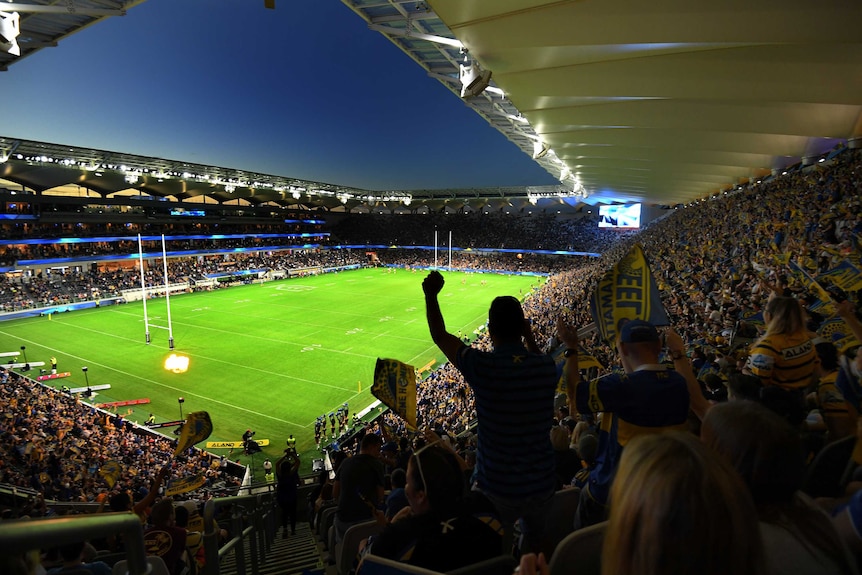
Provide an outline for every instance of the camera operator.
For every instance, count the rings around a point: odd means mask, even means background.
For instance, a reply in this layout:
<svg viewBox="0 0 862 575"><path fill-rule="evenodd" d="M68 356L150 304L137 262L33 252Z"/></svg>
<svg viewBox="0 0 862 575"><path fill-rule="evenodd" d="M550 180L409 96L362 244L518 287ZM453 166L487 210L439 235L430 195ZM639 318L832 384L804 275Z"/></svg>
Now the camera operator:
<svg viewBox="0 0 862 575"><path fill-rule="evenodd" d="M243 447L246 448L249 442L255 434L256 432L252 431L251 429L247 429L242 436Z"/></svg>

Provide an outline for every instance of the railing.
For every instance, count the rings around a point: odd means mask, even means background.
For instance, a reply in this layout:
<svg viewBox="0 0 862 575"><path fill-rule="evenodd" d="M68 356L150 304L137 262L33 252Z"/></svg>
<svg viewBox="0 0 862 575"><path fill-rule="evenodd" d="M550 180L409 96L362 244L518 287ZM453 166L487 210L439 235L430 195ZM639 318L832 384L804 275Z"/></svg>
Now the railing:
<svg viewBox="0 0 862 575"><path fill-rule="evenodd" d="M262 494L211 499L205 503L203 511L204 527L203 541L205 557L205 564L201 571L201 575L218 575L221 560L230 552L234 553L237 575L246 575L246 560L249 559L251 564L251 575L258 575L274 539L276 528L276 518L275 493L270 491ZM217 512L224 507L231 507L230 526L231 539L219 546L219 526L215 519Z"/></svg>
<svg viewBox="0 0 862 575"><path fill-rule="evenodd" d="M111 535L122 534L128 567L128 575L145 575L148 569L145 554L142 527L138 516L130 513L107 513L79 516L73 516L45 519L28 519L0 522L0 555L5 556L22 553L28 550L64 545L88 539L105 537Z"/></svg>
<svg viewBox="0 0 862 575"><path fill-rule="evenodd" d="M203 509L204 527L203 542L206 561L200 575L219 575L221 559L234 552L237 575L247 575L246 562L251 562L251 575L258 575L274 540L277 525L275 495L271 485L268 492L253 495L216 498L206 502ZM0 555L7 556L33 549L43 549L111 535L122 534L128 567L128 575L146 575L147 569L142 526L138 517L130 513L99 513L52 518L15 520L0 523ZM219 536L220 528L215 518L220 509L230 507L230 532L233 538L220 545Z"/></svg>

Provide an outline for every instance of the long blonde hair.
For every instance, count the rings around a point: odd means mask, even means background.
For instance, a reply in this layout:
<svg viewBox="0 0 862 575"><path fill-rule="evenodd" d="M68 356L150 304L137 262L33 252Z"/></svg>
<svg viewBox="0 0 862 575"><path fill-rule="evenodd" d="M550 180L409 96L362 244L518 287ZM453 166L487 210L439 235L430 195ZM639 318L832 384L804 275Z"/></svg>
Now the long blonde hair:
<svg viewBox="0 0 862 575"><path fill-rule="evenodd" d="M779 296L772 299L768 302L764 311L770 316L767 324L766 335L771 335L782 334L787 335L799 333L806 331L806 325L805 314L801 304L797 299L790 297L781 297Z"/></svg>
<svg viewBox="0 0 862 575"><path fill-rule="evenodd" d="M763 548L755 508L750 495L739 477L727 463L706 449L697 438L687 433L669 432L635 438L626 446L611 490L609 523L604 542L602 561L602 575L726 575L761 575L764 569Z"/></svg>

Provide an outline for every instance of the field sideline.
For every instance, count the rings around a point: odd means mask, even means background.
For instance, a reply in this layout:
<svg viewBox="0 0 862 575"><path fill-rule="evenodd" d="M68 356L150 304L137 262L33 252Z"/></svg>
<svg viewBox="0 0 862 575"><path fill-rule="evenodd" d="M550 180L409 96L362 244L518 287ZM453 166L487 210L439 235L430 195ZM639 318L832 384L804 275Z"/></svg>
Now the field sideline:
<svg viewBox="0 0 862 575"><path fill-rule="evenodd" d="M69 371L72 377L47 382L59 387L110 384L112 388L99 393L92 401L101 402L149 398L152 403L136 407L128 419L142 423L152 411L157 421L178 420L181 412L208 410L215 426L210 441L237 441L248 427L256 431L256 439L269 439L271 443L253 462L258 470L265 456L278 458L289 433L295 435L305 471L310 469L314 449L313 424L316 417L348 401L351 413L360 411L374 400L369 391L376 357L392 357L419 367L444 360L427 333L421 284L425 272L393 272L378 268L291 279L170 297L175 352L190 357L189 371L178 375L162 368L168 355L167 307L164 298L147 301L151 344L146 346L142 301L45 317L0 322L0 351L18 351L23 345L29 362L45 361L56 355L60 372ZM469 333L486 321L490 300L499 295L522 296L545 280L531 277L445 272L447 283L441 295L441 305L449 331ZM250 459L234 451L230 458L247 463ZM38 376L38 367L28 375Z"/></svg>

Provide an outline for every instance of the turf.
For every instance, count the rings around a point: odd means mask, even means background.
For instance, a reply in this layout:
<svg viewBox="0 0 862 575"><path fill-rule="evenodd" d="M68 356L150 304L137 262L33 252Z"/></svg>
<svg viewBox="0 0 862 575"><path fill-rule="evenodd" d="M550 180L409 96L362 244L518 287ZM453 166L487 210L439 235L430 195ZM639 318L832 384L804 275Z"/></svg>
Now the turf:
<svg viewBox="0 0 862 575"><path fill-rule="evenodd" d="M316 417L348 402L352 414L374 402L369 390L377 357L392 357L419 367L434 361L437 366L444 358L428 336L421 284L424 273L370 269L284 280L170 297L170 310L175 352L190 357L189 371L178 375L164 369L164 361L169 355L167 309L164 297L146 302L152 344L146 345L142 301L29 319L0 322L0 351L18 351L23 345L28 360L49 362L51 356L58 357L58 372L70 371L72 377L46 382L59 387L110 384L111 389L100 392L92 401L101 402L148 398L152 403L136 407L128 419L142 423L152 411L158 421L176 420L192 411L209 411L215 427L209 441L237 441L248 427L256 431L256 439L270 439L270 445L253 461L258 474L265 457L279 458L289 433L295 435L305 471L314 456L313 424ZM489 303L496 295L522 296L542 280L532 277L445 272L447 283L439 299L449 331L469 333L486 321ZM230 458L247 463L251 459L234 450Z"/></svg>

